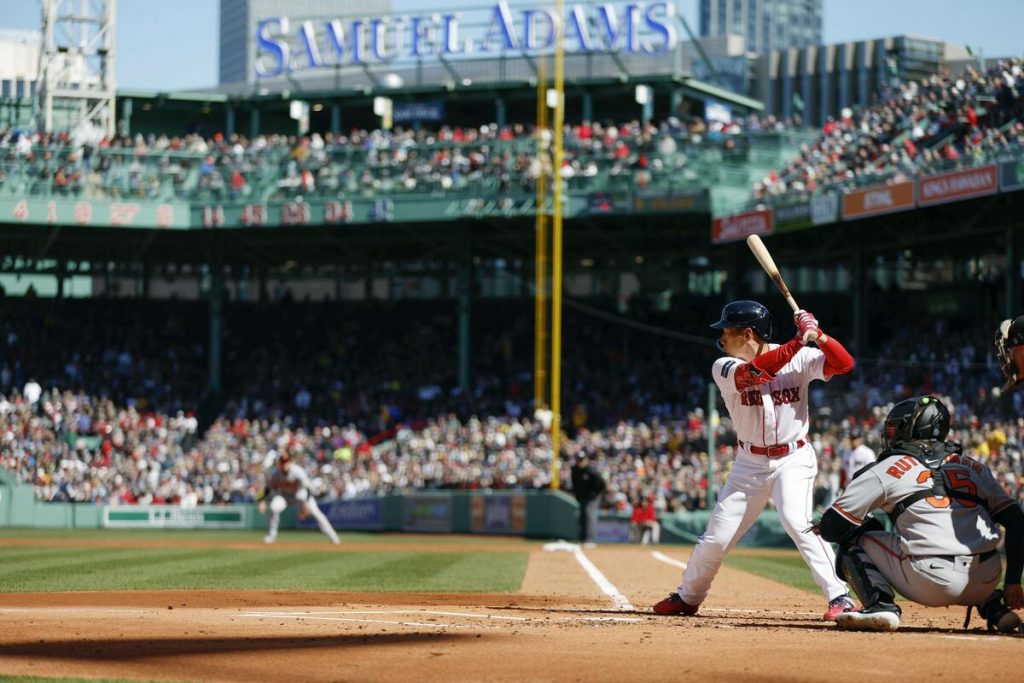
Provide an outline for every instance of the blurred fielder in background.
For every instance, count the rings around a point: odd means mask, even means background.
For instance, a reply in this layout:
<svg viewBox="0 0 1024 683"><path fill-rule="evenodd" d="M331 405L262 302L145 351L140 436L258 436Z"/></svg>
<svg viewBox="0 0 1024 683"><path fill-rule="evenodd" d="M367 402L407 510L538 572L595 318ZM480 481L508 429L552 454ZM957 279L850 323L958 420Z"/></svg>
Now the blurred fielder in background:
<svg viewBox="0 0 1024 683"><path fill-rule="evenodd" d="M328 536L333 544L338 545L340 541L335 531L326 517L319 508L311 491L311 484L309 476L303 468L292 462L290 455L286 452L280 455L267 480L266 489L258 507L260 514L266 514L268 499L270 511L268 533L264 538L264 543L271 544L276 540L281 514L290 504L301 503L302 507L300 515L310 515L316 520L321 531Z"/></svg>

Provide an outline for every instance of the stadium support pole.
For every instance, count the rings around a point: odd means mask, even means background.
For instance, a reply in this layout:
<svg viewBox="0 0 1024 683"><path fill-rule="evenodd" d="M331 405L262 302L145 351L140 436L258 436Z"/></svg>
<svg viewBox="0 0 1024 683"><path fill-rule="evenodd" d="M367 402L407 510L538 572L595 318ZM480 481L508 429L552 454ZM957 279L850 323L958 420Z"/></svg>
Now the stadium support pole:
<svg viewBox="0 0 1024 683"><path fill-rule="evenodd" d="M1020 269L1020 259L1021 255L1020 244L1020 229L1011 219L1006 228L1006 261L1007 265L1005 277L1005 317L1012 319L1020 315L1021 297L1021 287L1022 283Z"/></svg>
<svg viewBox="0 0 1024 683"><path fill-rule="evenodd" d="M547 349L549 341L548 326L548 300L547 296L550 261L548 250L549 239L547 208L547 175L543 172L537 177L535 204L535 330L534 404L535 410L542 409L547 404L548 370L548 358ZM547 85L545 59L542 55L537 61L537 100L536 155L543 169L543 159L548 155L543 132L547 127L547 116L546 93Z"/></svg>
<svg viewBox="0 0 1024 683"><path fill-rule="evenodd" d="M554 86L556 97L552 134L554 153L552 168L553 198L552 231L553 235L552 254L553 267L552 274L551 394L553 419L552 424L552 488L558 488L558 465L561 435L561 346L562 316L563 216L562 193L563 186L560 175L564 153L563 136L564 112L564 0L556 0L556 24L555 71Z"/></svg>
<svg viewBox="0 0 1024 683"><path fill-rule="evenodd" d="M221 392L222 364L222 333L224 313L225 283L223 263L216 259L210 264L209 311L208 387L210 396L218 401Z"/></svg>
<svg viewBox="0 0 1024 683"><path fill-rule="evenodd" d="M852 282L853 336L853 351L858 356L866 355L866 312L869 278L866 272L864 251L862 243L858 245L853 257L853 267L851 275Z"/></svg>
<svg viewBox="0 0 1024 683"><path fill-rule="evenodd" d="M472 398L470 362L471 358L471 315L473 276L473 257L472 250L468 247L464 249L459 267L458 288L458 381L464 396ZM468 234L464 241L464 246L469 244Z"/></svg>
<svg viewBox="0 0 1024 683"><path fill-rule="evenodd" d="M714 503L715 493L714 465L716 446L716 431L718 418L716 404L716 388L714 382L709 382L708 387L708 399L706 416L707 430L707 452L708 458L706 479L707 477L706 509L711 509Z"/></svg>

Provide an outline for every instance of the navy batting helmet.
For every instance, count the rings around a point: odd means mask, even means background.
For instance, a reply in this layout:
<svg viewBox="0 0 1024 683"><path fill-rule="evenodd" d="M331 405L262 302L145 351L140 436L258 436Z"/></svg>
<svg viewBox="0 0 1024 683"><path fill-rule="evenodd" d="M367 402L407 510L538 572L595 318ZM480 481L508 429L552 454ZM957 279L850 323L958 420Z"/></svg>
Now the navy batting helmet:
<svg viewBox="0 0 1024 683"><path fill-rule="evenodd" d="M942 401L933 396L923 396L898 402L890 411L884 423L882 438L884 447L888 448L898 441L925 440L945 441L950 429L950 413Z"/></svg>
<svg viewBox="0 0 1024 683"><path fill-rule="evenodd" d="M770 313L766 307L758 302L749 300L738 300L728 304L723 308L720 320L709 326L714 329L737 328L751 328L765 341L770 341L772 333L772 323Z"/></svg>

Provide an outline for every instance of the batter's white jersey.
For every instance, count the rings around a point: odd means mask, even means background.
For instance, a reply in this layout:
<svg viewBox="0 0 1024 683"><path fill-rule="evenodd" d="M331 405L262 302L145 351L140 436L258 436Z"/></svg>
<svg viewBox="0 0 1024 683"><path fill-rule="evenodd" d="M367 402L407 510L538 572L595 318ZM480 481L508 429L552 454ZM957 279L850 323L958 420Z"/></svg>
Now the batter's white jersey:
<svg viewBox="0 0 1024 683"><path fill-rule="evenodd" d="M712 374L726 404L738 438L743 442L761 447L794 443L808 436L808 383L814 379L825 380L823 373L825 355L816 348L804 347L777 373L772 381L743 389L737 388L736 371L747 362L735 357L722 357L713 364ZM770 349L778 347L772 343Z"/></svg>

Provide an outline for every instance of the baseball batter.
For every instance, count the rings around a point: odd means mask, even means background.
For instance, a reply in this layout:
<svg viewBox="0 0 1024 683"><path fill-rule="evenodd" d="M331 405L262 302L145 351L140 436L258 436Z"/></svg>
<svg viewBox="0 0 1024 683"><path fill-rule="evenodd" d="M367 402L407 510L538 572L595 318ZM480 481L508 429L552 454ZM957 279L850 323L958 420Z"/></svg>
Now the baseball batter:
<svg viewBox="0 0 1024 683"><path fill-rule="evenodd" d="M986 466L962 454L959 444L945 442L950 425L948 410L937 397L926 396L901 402L892 409L884 423L884 449L875 465L860 472L823 516L818 527L823 538L840 544L838 566L863 604L863 608L836 616L837 627L852 630L894 630L899 626L901 610L895 603L895 590L918 604L933 606L959 605L976 606L991 630L1007 632L1017 629L1021 620L1010 610L1024 607L1020 582L1024 563L1024 512L1003 489ZM996 590L1003 567L997 550L999 535L996 523L1006 526L1007 569L1003 593ZM879 508L892 518L894 532L885 532L880 522L868 515Z"/></svg>
<svg viewBox="0 0 1024 683"><path fill-rule="evenodd" d="M260 501L258 508L261 515L266 512L268 498L270 502L270 513L268 534L263 539L265 544L271 544L276 540L281 513L291 504L301 503L304 514L310 515L316 520L321 531L328 536L333 544L339 544L340 540L324 514L319 508L310 490L311 484L309 476L303 468L295 464L287 453L282 453L268 478L263 500Z"/></svg>
<svg viewBox="0 0 1024 683"><path fill-rule="evenodd" d="M718 345L727 355L715 361L711 373L724 398L738 438L737 455L707 527L690 558L679 589L654 606L654 613L694 615L705 598L723 559L755 521L771 498L778 510L783 527L792 538L829 603L824 619L834 619L837 614L854 608L845 583L835 574L833 550L821 538L810 532L813 486L817 473L817 459L808 439L808 383L852 371L854 361L840 343L822 332L815 317L805 311L796 312L797 336L782 345L771 344L771 315L762 304L752 301L735 301L724 307L720 321L710 326L722 332ZM817 349L804 345L815 342Z"/></svg>

